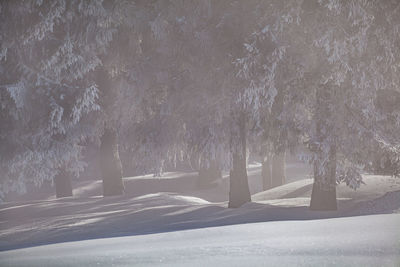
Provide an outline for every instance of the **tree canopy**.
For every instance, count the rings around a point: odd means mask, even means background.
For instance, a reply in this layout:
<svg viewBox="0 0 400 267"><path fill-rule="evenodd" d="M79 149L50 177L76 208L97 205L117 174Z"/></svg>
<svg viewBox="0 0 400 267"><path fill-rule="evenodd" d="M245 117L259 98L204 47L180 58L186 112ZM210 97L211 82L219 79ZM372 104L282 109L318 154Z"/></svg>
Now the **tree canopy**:
<svg viewBox="0 0 400 267"><path fill-rule="evenodd" d="M309 162L314 165L314 178L319 190L330 190L341 181L355 189L362 183L361 173L372 164L371 152L386 156L392 167L392 174L399 174L400 156L400 5L396 0L375 1L339 0L281 1L175 1L29 0L25 1L5 1L0 4L1 33L0 38L0 165L1 169L0 194L12 191L24 191L27 182L40 186L43 181L53 179L63 168L78 176L87 165L82 154L88 145L99 145L108 129L114 131L121 150L127 152L133 164L142 172L162 173L164 166L187 160L195 168L207 166L213 161L226 170L231 170L231 194L243 195L242 199L232 202L234 207L251 199L246 191L247 177L245 164L248 150L276 154L306 146L310 150Z"/></svg>

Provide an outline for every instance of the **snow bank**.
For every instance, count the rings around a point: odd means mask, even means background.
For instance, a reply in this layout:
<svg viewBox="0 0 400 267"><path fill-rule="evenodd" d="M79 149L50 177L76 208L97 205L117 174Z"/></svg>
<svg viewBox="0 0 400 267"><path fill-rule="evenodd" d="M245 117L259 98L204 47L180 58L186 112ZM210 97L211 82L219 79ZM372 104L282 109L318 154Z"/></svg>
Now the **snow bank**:
<svg viewBox="0 0 400 267"><path fill-rule="evenodd" d="M236 225L145 235L92 240L55 244L51 245L0 252L0 261L2 266L134 266L240 266L395 266L399 266L400 260L399 250L400 246L400 215L395 213L390 215L375 215L319 220L270 222Z"/></svg>

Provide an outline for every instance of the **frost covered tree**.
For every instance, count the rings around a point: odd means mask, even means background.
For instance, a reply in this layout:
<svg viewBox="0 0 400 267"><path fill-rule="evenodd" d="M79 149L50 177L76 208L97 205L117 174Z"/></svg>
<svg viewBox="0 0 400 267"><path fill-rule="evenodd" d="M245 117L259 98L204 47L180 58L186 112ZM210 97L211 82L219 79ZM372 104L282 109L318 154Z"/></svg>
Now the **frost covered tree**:
<svg viewBox="0 0 400 267"><path fill-rule="evenodd" d="M381 89L399 90L396 72L398 67L398 33L398 6L395 2L385 1L307 1L302 3L297 1L282 3L272 5L276 16L272 15L260 23L260 30L254 32L246 45L248 51L247 55L239 60L240 73L249 83L254 101L258 99L270 99L270 103L255 106L257 112L265 112L258 121L265 126L260 128L266 138L279 145L281 139L287 145L299 141L306 142L313 153L311 161L314 166L314 184L311 205L311 209L336 209L336 200L335 187L338 182L344 182L356 189L361 183L360 171L366 162L366 153L375 143L389 151L396 162L398 156L397 139L392 129L383 129L379 118L383 115L375 107L374 100ZM283 105L278 105L281 112L275 113L269 110L275 103L279 103L279 92L283 92ZM396 112L391 112L393 129L398 128ZM274 48L278 56L274 62ZM276 20L268 23L268 18ZM266 118L273 123L265 123Z"/></svg>
<svg viewBox="0 0 400 267"><path fill-rule="evenodd" d="M192 114L185 118L186 138L189 149L203 159L201 163L207 168L215 161L219 162L221 168L230 169L230 182L229 207L237 207L251 200L247 178L246 166L247 122L247 111L244 103L241 99L243 92L240 81L235 76L235 67L233 61L242 51L242 41L255 20L250 19L246 21L245 18L255 18L250 16L254 6L254 2L244 3L233 1L219 2L202 1L189 4L181 9L183 19L178 22L184 43L181 48L181 52L185 55L181 60L181 66L188 70L185 78L189 81L182 92L190 102L185 105L178 105L184 110L183 114Z"/></svg>
<svg viewBox="0 0 400 267"><path fill-rule="evenodd" d="M155 85L166 93L160 103L160 108L152 115L154 120L161 122L156 124L146 120L141 123L144 128L139 131L145 133L153 129L153 135L133 134L135 136L143 136L142 140L149 143L150 153L157 153L157 157L149 156L149 160L156 158L158 162L167 162L181 157L191 159L197 158L199 162L196 167L203 170L218 162L219 168L231 169L231 207L236 207L250 200L246 170L246 146L248 134L248 106L245 102L244 89L236 75L234 60L242 53L242 42L256 22L256 0L246 4L235 1L223 1L219 2L205 1L190 2L184 1L157 1L153 3L156 15L151 22L151 48L154 52L149 58L157 61L157 69L152 69L157 75L153 81L164 81ZM160 127L155 130L152 124ZM173 129L172 125L180 126Z"/></svg>
<svg viewBox="0 0 400 267"><path fill-rule="evenodd" d="M2 175L2 192L13 190L23 191L26 182L33 182L38 186L45 180L51 180L66 167L71 172L79 173L85 165L80 158L81 147L80 142L85 135L76 131L83 115L99 108L96 102L98 91L95 85L81 80L82 76L93 68L95 61L73 56L73 43L70 36L66 35L64 29L57 28L67 17L62 17L68 8L67 3L63 1L55 1L51 3L44 3L40 1L11 1L2 3L2 48L2 86L2 115L11 123L10 128L4 128L15 132L8 132L2 135L2 160L4 175ZM75 73L69 71L70 64L78 68ZM65 192L61 195L70 195L70 192Z"/></svg>
<svg viewBox="0 0 400 267"><path fill-rule="evenodd" d="M376 107L374 101L381 90L393 89L398 91L400 83L397 77L399 57L399 47L395 45L398 41L399 21L399 5L390 1L373 1L369 2L351 1L319 1L317 9L322 12L314 12L315 20L324 22L321 26L327 30L309 32L309 37L313 42L318 58L318 78L315 84L315 107L312 131L310 135L310 146L314 151L314 184L310 208L319 210L336 209L336 203L335 186L337 182L344 182L355 190L360 184L362 179L360 172L366 164L366 154L373 144L377 144L386 150L391 152L393 157L398 158L398 136L392 131L382 128L382 124L379 120L382 114ZM398 128L398 116L395 115L392 129ZM304 23L310 27L310 22L304 18Z"/></svg>
<svg viewBox="0 0 400 267"><path fill-rule="evenodd" d="M1 191L22 190L26 184L54 180L57 188L67 189L58 196L72 195L69 177L82 171L86 164L82 158L82 152L87 144L99 146L104 195L123 194L122 168L119 153L121 149L137 173L153 172L158 177L166 168L184 160L195 164L202 182L213 183L212 176L219 177L222 169L230 171L229 207L237 207L251 200L247 177L246 162L249 145L263 156L264 189L283 184L285 152L293 152L297 145L305 143L312 152L311 162L314 166L314 184L311 205L312 209L336 209L335 185L343 181L355 189L362 183L360 173L371 160L369 151L377 150L390 162L393 174L398 172L399 158L399 110L396 106L399 92L399 16L399 7L395 1L347 1L327 0L305 1L108 1L59 0L51 1L30 0L1 2L0 91Z"/></svg>
<svg viewBox="0 0 400 267"><path fill-rule="evenodd" d="M231 94L232 88L227 87L235 83L227 81L234 76L224 77L225 73L229 72L233 73L232 56L228 54L235 48L240 47L239 42L232 44L231 39L235 33L234 26L229 24L235 15L223 16L225 11L234 9L237 13L241 10L234 1L223 2L197 1L199 2L157 1L152 3L156 15L150 20L151 31L147 38L148 43L146 47L151 51L147 57L151 62L150 70L155 74L150 85L165 94L161 94L154 109L150 109L145 119L136 126L131 135L141 140L136 144L146 144L137 146L138 155L146 155L146 159L158 169L166 163L170 163L182 158L191 159L198 158L200 162L196 168L208 168L210 163L215 162L224 167L229 160L230 104L234 102L225 101L224 92ZM230 6L235 3L234 8ZM209 100L214 97L214 101Z"/></svg>
<svg viewBox="0 0 400 267"><path fill-rule="evenodd" d="M263 163L262 171L263 183L263 189L268 189L283 184L285 179L284 166L285 152L293 142L290 133L294 131L292 121L287 119L292 115L293 110L289 104L290 96L290 86L299 78L298 65L290 54L291 42L287 39L286 34L297 21L301 7L301 3L297 1L286 1L281 3L271 2L257 8L263 11L258 20L258 24L248 37L245 43L245 55L237 60L238 76L244 80L245 86L245 97L254 126L252 133L257 136L254 141Z"/></svg>
<svg viewBox="0 0 400 267"><path fill-rule="evenodd" d="M2 193L12 190L23 191L26 183L34 182L38 186L45 180L51 180L57 177L54 181L70 184L63 179L68 179L71 173L77 175L85 166L81 156L83 145L89 141L98 139L102 132L104 123L108 118L107 110L110 92L115 88L104 87L102 74L111 72L104 56L122 19L126 9L122 1L111 3L104 3L100 1L9 1L1 3L2 21L1 47L2 75L2 117L10 126L7 130L11 131L2 134L3 149L1 163L5 173L2 177ZM70 191L60 195L71 195ZM56 189L65 187L56 185ZM67 175L56 176L61 174L70 173Z"/></svg>

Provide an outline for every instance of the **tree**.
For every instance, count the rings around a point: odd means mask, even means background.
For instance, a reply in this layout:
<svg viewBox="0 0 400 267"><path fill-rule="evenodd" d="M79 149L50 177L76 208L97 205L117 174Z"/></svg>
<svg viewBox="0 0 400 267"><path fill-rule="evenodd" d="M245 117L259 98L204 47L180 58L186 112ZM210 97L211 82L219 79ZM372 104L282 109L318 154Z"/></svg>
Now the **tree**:
<svg viewBox="0 0 400 267"><path fill-rule="evenodd" d="M237 207L251 200L246 171L247 152L250 146L263 157L264 189L284 184L284 153L293 153L299 144L306 144L313 153L310 163L314 164L314 182L311 209L336 209L335 185L343 181L355 189L362 183L360 172L372 159L366 152L377 148L391 166L393 174L399 171L399 114L395 100L399 91L399 46L398 5L389 1L264 1L188 1L75 1L30 1L2 2L0 59L1 65L0 118L3 127L0 133L2 178L0 191L22 190L27 183L41 184L45 180L54 180L57 188L69 189L56 195L71 195L71 188L67 178L72 174L77 175L86 167L81 154L87 144L100 146L104 196L124 193L119 149L129 156L138 173L150 171L160 176L166 166L175 165L178 160L198 161L200 176L212 176L204 170L210 167L218 177L221 170L230 170L229 207Z"/></svg>
<svg viewBox="0 0 400 267"><path fill-rule="evenodd" d="M10 131L18 131L19 135L2 134L2 141L7 152L2 153L1 163L5 172L2 183L2 193L12 190L23 191L25 183L33 181L37 186L46 180L51 180L59 173L79 173L86 166L81 157L84 142L98 138L102 124L97 112L101 109L100 99L104 92L100 92L95 73L103 63L102 56L112 40L121 15L121 9L111 7L98 1L60 1L16 1L2 3L2 36L1 59L6 67L1 69L2 87L6 89L2 94L2 109L6 112L2 117L11 127ZM69 175L60 175L64 179L68 179ZM58 183L63 180L58 178L54 181Z"/></svg>
<svg viewBox="0 0 400 267"><path fill-rule="evenodd" d="M285 182L284 167L285 152L293 141L295 135L290 136L289 133L295 131L293 124L288 118L293 109L289 106L291 84L299 78L298 66L288 52L290 44L285 35L295 23L300 9L299 3L295 1L287 1L283 3L269 3L265 6L257 6L261 12L256 29L246 39L244 56L237 59L238 75L245 83L245 97L247 102L249 113L253 121L252 134L258 136L255 141L261 149L260 153L263 164L262 173L264 190L281 185Z"/></svg>
<svg viewBox="0 0 400 267"><path fill-rule="evenodd" d="M74 55L74 46L80 46L72 40L73 36L69 35L64 27L57 27L63 23L70 24L71 16L62 16L68 12L86 15L77 8L73 10L69 9L73 3L66 3L62 1L55 1L50 4L37 1L18 2L14 1L2 3L2 55L1 59L6 67L2 69L2 87L6 89L2 94L2 106L5 120L12 124L9 130L18 132L12 136L12 131L2 135L2 142L7 150L1 152L2 158L1 163L5 172L2 182L2 192L7 192L11 190L24 191L26 182L32 182L36 185L40 185L44 180L51 180L67 166L72 173L78 174L85 166L80 157L81 149L80 142L92 133L93 128L84 122L84 116L100 108L97 104L98 92L96 85L81 78L98 64L96 57L78 50L82 54ZM80 126L87 127L86 131L82 132ZM95 49L95 44L85 49ZM99 42L106 41L99 38Z"/></svg>
<svg viewBox="0 0 400 267"><path fill-rule="evenodd" d="M164 112L160 118L172 118L184 125L183 133L184 139L166 138L164 134L163 140L168 140L166 147L186 147L187 158L196 155L207 161L219 161L222 167L228 168L246 159L246 154L242 155L246 148L241 149L246 138L246 130L240 134L238 123L243 127L247 127L243 119L236 119L242 116L235 103L239 95L240 88L236 84L232 54L240 53L243 30L236 31L243 27L240 20L236 18L245 9L245 5L237 2L214 2L204 1L192 3L186 2L178 6L173 2L161 2L155 4L159 9L157 17L152 23L152 27L159 49L156 50L160 57L158 62L168 62L169 69L162 72L164 77L168 79L165 87L166 93L166 101L162 104ZM231 182L233 199L243 189L242 184L247 184L246 165L241 163L239 167L232 167L232 180L242 179L246 182ZM247 189L247 197L237 202L242 204L251 198ZM176 136L182 136L178 129L174 132ZM230 154L241 154L232 158ZM240 186L235 188L235 184Z"/></svg>
<svg viewBox="0 0 400 267"><path fill-rule="evenodd" d="M316 84L316 100L314 120L315 130L311 139L315 149L314 172L315 180L310 208L318 210L336 209L335 185L337 180L346 182L351 188L356 188L361 184L360 165L366 165L364 154L372 144L378 142L381 138L393 140L394 135L388 131L380 131L381 123L376 119L380 116L372 102L381 86L385 87L389 85L398 88L398 80L390 78L396 70L390 67L396 49L393 45L398 37L382 34L389 33L393 30L390 20L384 20L382 16L393 17L393 3L385 2L374 2L364 3L356 1L337 3L330 1L323 1L321 5L321 18L318 14L316 19L326 22L329 30L324 33L313 32L318 35L312 39L316 47L321 49L325 54L320 59L324 60L318 66L325 65L327 69L319 67L319 72L321 79L320 84ZM395 148L395 141L387 146ZM380 85L376 80L384 80ZM377 69L377 59L380 63Z"/></svg>
<svg viewBox="0 0 400 267"><path fill-rule="evenodd" d="M266 21L261 22L260 30L256 30L246 45L248 52L239 62L241 73L253 89L254 95L262 99L270 99L270 105L254 105L259 114L262 110L264 119L259 120L265 140L272 140L275 148L289 147L297 141L306 142L313 153L314 175L315 180L311 205L311 209L336 209L336 200L335 187L337 182L344 182L356 189L361 183L360 167L365 163L365 153L373 143L385 143L386 150L397 151L394 133L386 130L380 130L379 115L372 102L380 86L398 88L398 80L394 74L397 67L391 68L393 62L397 62L395 45L398 34L394 34L398 26L391 27L389 22L397 11L394 3L387 2L329 1L309 1L302 4L298 2L288 2L272 5L271 9L277 16L268 16ZM273 112L268 108L275 104L280 112ZM280 92L283 97L283 104L278 105ZM274 49L278 52L274 53L268 52Z"/></svg>

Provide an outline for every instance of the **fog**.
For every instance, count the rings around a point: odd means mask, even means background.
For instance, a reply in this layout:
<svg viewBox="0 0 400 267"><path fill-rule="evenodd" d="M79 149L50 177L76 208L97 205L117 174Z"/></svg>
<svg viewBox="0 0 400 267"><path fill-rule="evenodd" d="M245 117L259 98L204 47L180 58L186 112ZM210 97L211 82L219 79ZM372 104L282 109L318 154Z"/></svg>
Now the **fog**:
<svg viewBox="0 0 400 267"><path fill-rule="evenodd" d="M0 1L0 265L8 266L135 265L233 265L275 265L283 258L282 265L371 265L395 266L400 263L400 233L394 226L399 222L400 194L400 3L396 0L369 1L307 0L264 1L252 0L193 1L155 0L123 1L43 0L9 1ZM380 237L376 229L387 229ZM54 250L54 255L46 255L46 249ZM286 227L294 227L296 231L285 231ZM360 227L360 222L368 221L364 228ZM158 251L171 246L164 254ZM108 252L111 260L103 258Z"/></svg>

